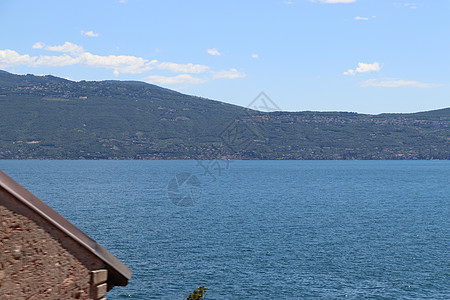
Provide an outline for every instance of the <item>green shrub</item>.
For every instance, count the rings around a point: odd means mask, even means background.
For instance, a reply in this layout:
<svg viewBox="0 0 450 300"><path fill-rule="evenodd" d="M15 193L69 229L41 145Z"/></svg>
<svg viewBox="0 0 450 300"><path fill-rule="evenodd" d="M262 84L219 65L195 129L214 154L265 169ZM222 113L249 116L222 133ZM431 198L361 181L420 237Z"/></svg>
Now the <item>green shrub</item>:
<svg viewBox="0 0 450 300"><path fill-rule="evenodd" d="M205 299L206 291L207 289L203 286L201 286L194 290L192 294L190 294L186 300L194 300Z"/></svg>

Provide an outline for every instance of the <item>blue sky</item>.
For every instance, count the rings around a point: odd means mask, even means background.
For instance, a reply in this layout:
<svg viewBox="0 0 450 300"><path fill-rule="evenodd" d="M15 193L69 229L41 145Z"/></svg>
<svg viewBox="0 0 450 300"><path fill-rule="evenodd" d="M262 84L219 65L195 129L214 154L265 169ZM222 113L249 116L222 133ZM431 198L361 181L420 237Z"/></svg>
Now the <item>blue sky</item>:
<svg viewBox="0 0 450 300"><path fill-rule="evenodd" d="M182 92L239 105L246 106L263 90L281 109L292 111L312 110L329 111L352 111L366 113L399 112L411 112L450 107L450 0L418 1L350 0L196 1L111 0L107 1L50 1L0 0L0 69L20 74L49 74L74 80L142 80Z"/></svg>

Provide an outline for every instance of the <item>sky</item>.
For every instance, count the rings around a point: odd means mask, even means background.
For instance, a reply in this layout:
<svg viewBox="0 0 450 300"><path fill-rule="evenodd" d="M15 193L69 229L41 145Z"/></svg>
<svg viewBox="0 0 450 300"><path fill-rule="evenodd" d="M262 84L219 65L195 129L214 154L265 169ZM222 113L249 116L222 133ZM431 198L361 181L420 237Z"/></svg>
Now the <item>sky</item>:
<svg viewBox="0 0 450 300"><path fill-rule="evenodd" d="M92 1L0 0L0 69L19 74L53 75L73 80L140 80L182 92L246 107L263 90L280 109L287 111L349 111L362 113L413 112L450 107L450 1L446 0L330 0L290 0L202 1L100 0Z"/></svg>

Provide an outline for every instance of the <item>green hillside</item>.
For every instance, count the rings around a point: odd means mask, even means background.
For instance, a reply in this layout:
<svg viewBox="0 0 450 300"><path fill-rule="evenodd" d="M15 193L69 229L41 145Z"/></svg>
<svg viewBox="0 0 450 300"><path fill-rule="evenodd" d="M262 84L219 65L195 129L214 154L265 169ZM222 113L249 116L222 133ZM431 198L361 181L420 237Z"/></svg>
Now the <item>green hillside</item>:
<svg viewBox="0 0 450 300"><path fill-rule="evenodd" d="M369 115L341 112L260 112L203 98L186 95L143 82L125 81L75 82L51 76L15 75L0 70L0 159L252 159L450 159L449 132L450 108L412 114L391 114Z"/></svg>

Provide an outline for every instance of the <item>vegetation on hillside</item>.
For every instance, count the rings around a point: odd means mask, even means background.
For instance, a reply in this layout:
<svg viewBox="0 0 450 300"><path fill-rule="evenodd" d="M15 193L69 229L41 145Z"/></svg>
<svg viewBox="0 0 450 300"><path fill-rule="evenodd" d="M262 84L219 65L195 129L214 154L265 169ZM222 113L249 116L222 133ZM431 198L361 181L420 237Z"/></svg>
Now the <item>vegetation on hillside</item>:
<svg viewBox="0 0 450 300"><path fill-rule="evenodd" d="M450 108L422 113L369 115L343 112L261 112L199 97L191 96L141 82L127 81L75 82L51 76L15 75L0 70L0 159L450 159L450 142L449 132Z"/></svg>

